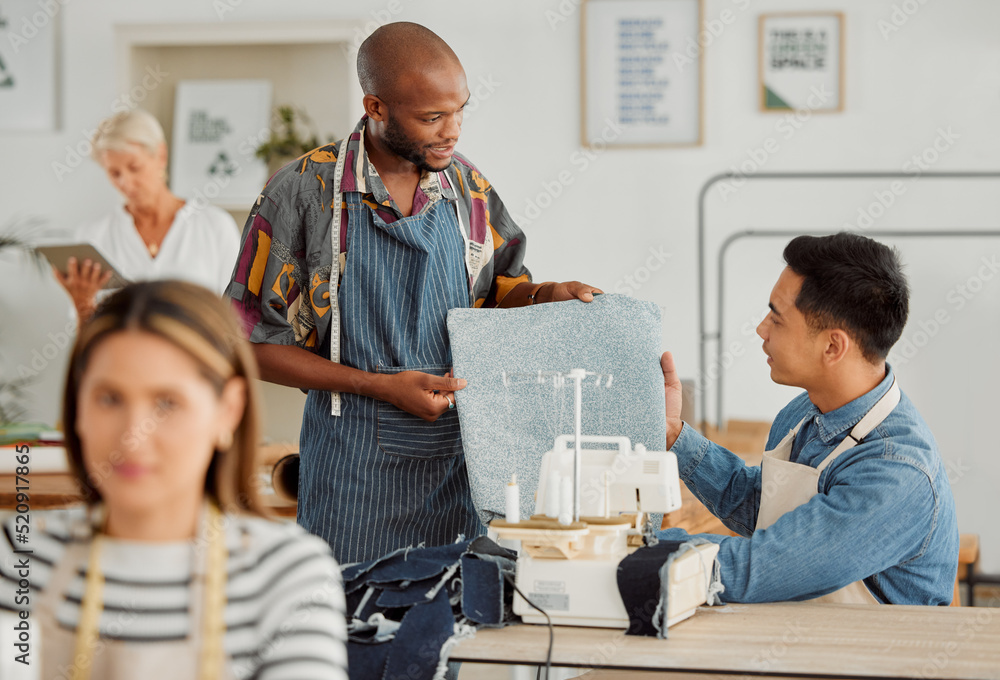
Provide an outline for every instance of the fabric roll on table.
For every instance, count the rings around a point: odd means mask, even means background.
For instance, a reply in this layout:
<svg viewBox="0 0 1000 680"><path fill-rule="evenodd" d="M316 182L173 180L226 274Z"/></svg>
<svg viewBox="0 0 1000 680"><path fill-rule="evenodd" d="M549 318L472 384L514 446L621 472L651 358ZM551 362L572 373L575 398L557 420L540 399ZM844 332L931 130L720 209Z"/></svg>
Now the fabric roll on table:
<svg viewBox="0 0 1000 680"><path fill-rule="evenodd" d="M532 373L581 369L612 377L611 385L588 376L582 387L582 435L624 436L652 451L663 451L666 437L663 379L659 361L662 340L661 313L657 305L620 295L598 295L593 302L568 301L510 309L451 309L447 315L455 376L469 381L466 388L455 393L473 501L484 525L505 515L505 489L515 472L520 486L520 517L533 515L542 455L553 447L555 436L574 433L574 383L568 379L559 387L550 375L532 379ZM511 378L505 386L504 374Z"/></svg>

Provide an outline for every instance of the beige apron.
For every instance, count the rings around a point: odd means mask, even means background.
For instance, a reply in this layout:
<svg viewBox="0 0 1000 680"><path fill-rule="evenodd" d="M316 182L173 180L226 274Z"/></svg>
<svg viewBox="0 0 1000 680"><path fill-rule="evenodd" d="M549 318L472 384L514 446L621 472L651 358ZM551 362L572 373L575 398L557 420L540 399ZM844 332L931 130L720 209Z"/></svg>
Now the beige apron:
<svg viewBox="0 0 1000 680"><path fill-rule="evenodd" d="M181 641L137 643L99 638L96 642L89 677L102 680L130 680L136 678L147 680L172 680L176 678L199 678L204 622L205 585L208 560L203 520L201 533L195 543L189 607L192 635ZM53 680L73 677L69 670L72 665L77 635L59 626L56 612L79 567L87 563L91 543L78 541L69 543L63 557L56 566L33 614L42 633L41 680ZM109 623L109 629L115 632L128 631L128 622L136 613L120 612L121 623ZM220 680L234 680L231 662L227 657L218 676Z"/></svg>
<svg viewBox="0 0 1000 680"><path fill-rule="evenodd" d="M766 529L786 513L804 504L818 492L819 476L839 455L855 446L887 417L900 401L900 391L894 379L888 391L872 408L851 431L849 435L815 468L789 461L793 441L805 418L783 438L776 448L764 452L761 467L762 472L761 501L755 530ZM818 602L857 604L878 604L878 600L872 595L862 581L856 581L834 592L812 600Z"/></svg>

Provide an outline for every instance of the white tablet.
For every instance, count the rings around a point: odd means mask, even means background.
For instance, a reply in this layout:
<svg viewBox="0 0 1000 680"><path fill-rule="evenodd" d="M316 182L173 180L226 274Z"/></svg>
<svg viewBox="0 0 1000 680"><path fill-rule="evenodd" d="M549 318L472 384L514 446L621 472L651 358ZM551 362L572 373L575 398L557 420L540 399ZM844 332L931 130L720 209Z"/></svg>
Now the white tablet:
<svg viewBox="0 0 1000 680"><path fill-rule="evenodd" d="M70 257L75 257L78 263L82 263L86 258L101 266L102 272L111 271L113 275L104 286L103 289L117 289L131 283L118 273L108 261L91 243L77 243L75 244L47 245L36 247L36 251L44 255L53 267L66 275L68 268L67 262Z"/></svg>

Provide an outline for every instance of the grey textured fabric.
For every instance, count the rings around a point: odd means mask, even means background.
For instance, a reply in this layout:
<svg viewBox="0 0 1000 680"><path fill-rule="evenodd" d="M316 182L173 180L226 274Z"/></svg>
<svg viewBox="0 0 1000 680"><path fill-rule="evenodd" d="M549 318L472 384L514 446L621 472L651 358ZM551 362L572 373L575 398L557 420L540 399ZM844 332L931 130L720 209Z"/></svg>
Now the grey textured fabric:
<svg viewBox="0 0 1000 680"><path fill-rule="evenodd" d="M661 340L661 315L658 306L625 296L605 294L588 303L573 301L509 309L452 309L447 314L455 377L467 379L469 385L456 396L473 501L483 523L503 517L505 510L505 488L514 472L518 478L522 519L533 514L542 455L552 448L555 436L574 433L574 388L571 380L558 389L550 376L541 382L525 375L541 371L565 371L577 368L613 376L610 388L590 377L583 383L583 435L628 436L634 444L643 444L650 450L663 450L665 442L665 415L663 379L659 363ZM503 372L511 376L509 386L503 385Z"/></svg>

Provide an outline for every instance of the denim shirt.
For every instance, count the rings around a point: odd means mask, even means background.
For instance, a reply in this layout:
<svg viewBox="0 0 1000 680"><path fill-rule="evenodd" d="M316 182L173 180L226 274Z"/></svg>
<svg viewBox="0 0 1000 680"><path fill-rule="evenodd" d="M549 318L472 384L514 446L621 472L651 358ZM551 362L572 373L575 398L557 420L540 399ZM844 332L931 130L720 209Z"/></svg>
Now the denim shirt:
<svg viewBox="0 0 1000 680"><path fill-rule="evenodd" d="M678 456L679 473L697 498L739 537L701 536L720 544L719 560L724 602L764 602L809 599L825 595L860 579L881 603L944 606L951 603L958 562L959 538L954 500L943 463L932 433L905 393L897 406L861 443L841 454L820 476L818 494L765 530L754 532L761 496L761 468L746 466L741 458L712 442L686 424L671 450ZM886 378L870 392L831 412L822 414L804 393L789 403L774 419L766 448L772 449L805 417L793 447L798 463L817 467L892 385L893 372L888 366ZM687 533L677 528L660 532L661 538L675 540Z"/></svg>

